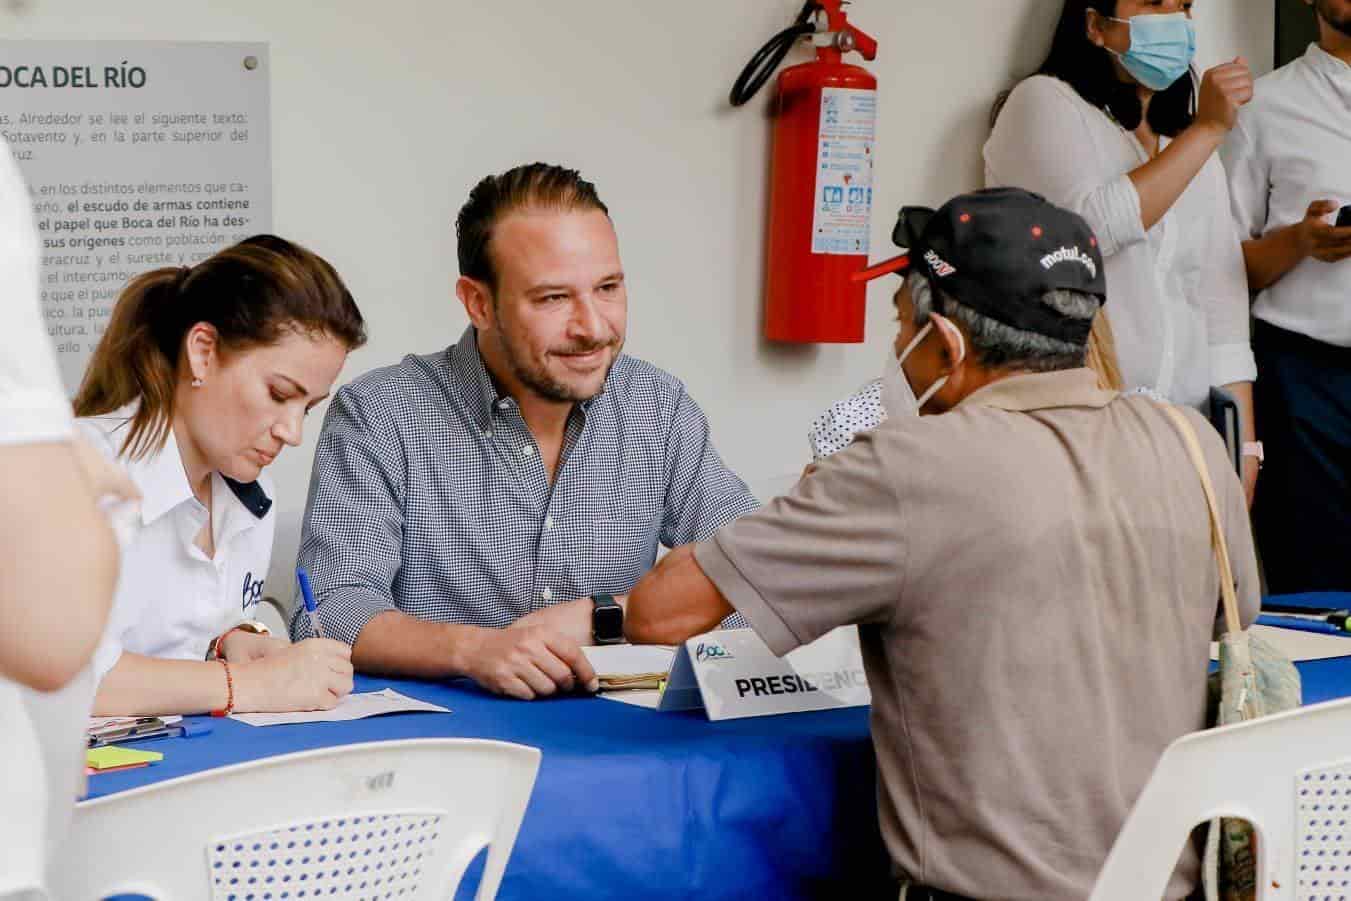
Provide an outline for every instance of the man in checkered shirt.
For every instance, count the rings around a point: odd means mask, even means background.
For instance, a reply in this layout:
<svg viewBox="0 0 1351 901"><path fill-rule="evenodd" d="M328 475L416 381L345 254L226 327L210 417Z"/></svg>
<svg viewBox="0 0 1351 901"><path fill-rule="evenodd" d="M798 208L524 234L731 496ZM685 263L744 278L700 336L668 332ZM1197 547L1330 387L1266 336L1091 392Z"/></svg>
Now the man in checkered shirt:
<svg viewBox="0 0 1351 901"><path fill-rule="evenodd" d="M596 677L579 648L592 642L592 594L624 595L653 564L658 543L671 547L702 540L757 505L745 484L724 465L710 441L707 420L677 378L624 354L627 297L614 227L593 186L571 170L535 163L486 178L475 187L457 219L460 276L455 288L472 324L450 348L369 373L338 391L329 408L318 443L298 562L311 577L324 634L350 643L358 670L427 678L470 677L491 691L527 699L579 687L595 690ZM290 629L297 640L310 634L309 620L298 605Z"/></svg>

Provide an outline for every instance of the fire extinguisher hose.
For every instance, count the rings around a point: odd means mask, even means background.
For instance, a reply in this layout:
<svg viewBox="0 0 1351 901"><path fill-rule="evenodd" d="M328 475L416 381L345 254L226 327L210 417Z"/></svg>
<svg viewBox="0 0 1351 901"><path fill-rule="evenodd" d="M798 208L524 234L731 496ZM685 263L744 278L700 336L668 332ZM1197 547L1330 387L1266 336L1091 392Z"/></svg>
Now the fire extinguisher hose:
<svg viewBox="0 0 1351 901"><path fill-rule="evenodd" d="M734 106L742 106L754 96L784 60L794 43L801 37L812 34L816 31L811 19L818 6L815 0L807 0L793 25L779 32L754 54L735 81L729 96L729 102Z"/></svg>

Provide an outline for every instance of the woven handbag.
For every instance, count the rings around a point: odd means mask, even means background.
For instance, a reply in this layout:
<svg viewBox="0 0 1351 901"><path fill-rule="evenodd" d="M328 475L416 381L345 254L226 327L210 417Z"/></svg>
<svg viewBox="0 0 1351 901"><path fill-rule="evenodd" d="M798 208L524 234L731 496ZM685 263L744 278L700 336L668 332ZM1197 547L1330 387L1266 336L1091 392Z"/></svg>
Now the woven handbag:
<svg viewBox="0 0 1351 901"><path fill-rule="evenodd" d="M1265 640L1242 629L1232 569L1214 490L1198 439L1191 424L1177 407L1163 406L1184 441L1201 481L1209 512L1212 545L1219 570L1225 631L1219 641L1219 669L1209 679L1214 711L1210 725L1223 726L1298 707L1301 702L1301 677L1291 661ZM1203 877L1206 901L1252 901L1256 896L1256 836L1251 824L1241 819L1217 818L1211 822L1203 862Z"/></svg>

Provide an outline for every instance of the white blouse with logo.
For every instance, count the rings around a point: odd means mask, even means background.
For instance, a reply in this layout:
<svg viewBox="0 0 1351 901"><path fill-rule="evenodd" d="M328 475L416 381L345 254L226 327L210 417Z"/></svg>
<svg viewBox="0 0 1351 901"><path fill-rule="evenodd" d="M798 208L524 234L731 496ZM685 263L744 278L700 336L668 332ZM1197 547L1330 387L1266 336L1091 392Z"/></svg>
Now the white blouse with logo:
<svg viewBox="0 0 1351 901"><path fill-rule="evenodd" d="M137 460L128 460L120 453L133 409L127 407L110 415L77 420L77 427L95 446L124 465L143 496L138 526L122 561L122 572L108 628L92 663L96 677L101 681L124 651L157 658L203 660L210 640L245 619L254 618L257 604L262 600L275 528L271 482L264 475L256 484L233 486L217 472L212 475L214 558L208 558L194 541L209 519L207 509L193 496L172 431L163 449Z"/></svg>

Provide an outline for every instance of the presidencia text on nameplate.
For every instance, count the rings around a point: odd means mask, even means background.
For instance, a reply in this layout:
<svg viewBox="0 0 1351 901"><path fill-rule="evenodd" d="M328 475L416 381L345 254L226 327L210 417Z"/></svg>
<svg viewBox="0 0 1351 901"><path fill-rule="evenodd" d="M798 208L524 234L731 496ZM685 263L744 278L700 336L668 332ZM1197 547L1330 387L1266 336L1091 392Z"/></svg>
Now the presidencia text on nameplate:
<svg viewBox="0 0 1351 901"><path fill-rule="evenodd" d="M271 230L270 80L268 46L261 43L0 40L0 128L30 189L41 250L40 299L44 323L56 349L66 387L73 392L102 333L119 292L133 276L161 266L189 266L246 237Z"/></svg>

